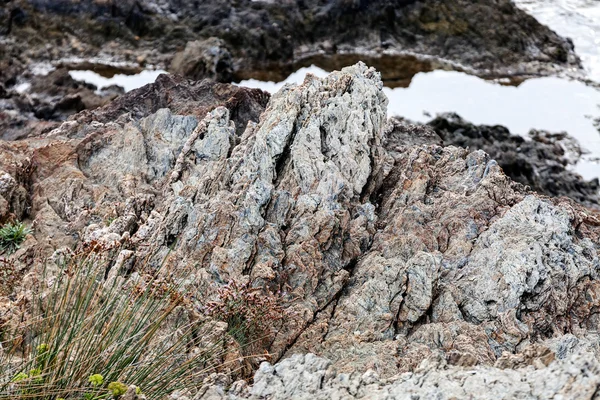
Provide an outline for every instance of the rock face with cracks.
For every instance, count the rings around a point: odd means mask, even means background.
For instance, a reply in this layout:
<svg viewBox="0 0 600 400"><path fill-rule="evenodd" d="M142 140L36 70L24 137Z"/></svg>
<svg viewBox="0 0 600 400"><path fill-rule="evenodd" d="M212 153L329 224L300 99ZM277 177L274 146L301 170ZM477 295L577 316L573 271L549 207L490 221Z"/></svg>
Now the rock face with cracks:
<svg viewBox="0 0 600 400"><path fill-rule="evenodd" d="M268 349L277 366L261 365L252 388L211 386L197 396L284 398L297 395L382 398L448 393L460 397L475 390L490 398L505 389L526 398L541 398L557 393L575 399L598 388L598 332L600 219L597 214L567 198L547 198L528 192L524 186L510 180L495 161L483 152L429 144L430 131L417 127L395 128L386 118L386 102L379 73L361 63L320 79L309 75L300 86L288 85L270 98L259 91L221 85L222 98L215 89L195 91L162 78L157 84L172 88L165 98L152 84L93 112L84 112L43 137L15 142L0 142L5 155L0 162L1 218L30 218L36 231L11 258L26 279L9 290L19 295L26 287L32 261L50 257L56 248L98 245L122 249L109 272L127 277L131 272L166 267L200 301L214 295L214 287L235 278L279 293L292 318L285 319ZM18 296L6 296L1 320L16 318ZM194 107L178 100L178 96L195 99Z"/></svg>
<svg viewBox="0 0 600 400"><path fill-rule="evenodd" d="M534 129L529 132L530 141L512 133L502 125L475 125L466 121L455 113L442 113L424 125L414 124L400 117L391 117L386 138L391 145L400 144L458 146L472 150L483 150L499 164L505 174L515 181L528 186L538 193L553 197L566 196L586 206L596 209L600 208L600 181L596 178L586 182L579 174L569 169L578 162L585 151L576 140L564 132L554 133Z"/></svg>

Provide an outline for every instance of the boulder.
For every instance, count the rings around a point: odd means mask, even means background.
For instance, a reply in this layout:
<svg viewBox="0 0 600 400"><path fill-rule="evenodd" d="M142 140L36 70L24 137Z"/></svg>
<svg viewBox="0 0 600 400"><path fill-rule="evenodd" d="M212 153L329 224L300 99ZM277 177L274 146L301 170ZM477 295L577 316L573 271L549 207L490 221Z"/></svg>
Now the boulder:
<svg viewBox="0 0 600 400"><path fill-rule="evenodd" d="M225 46L225 42L217 38L210 38L203 41L194 41L188 42L184 50L176 54L172 61L170 69L172 73L182 75L190 79L197 80L208 78L221 82L231 82L233 73L232 56Z"/></svg>

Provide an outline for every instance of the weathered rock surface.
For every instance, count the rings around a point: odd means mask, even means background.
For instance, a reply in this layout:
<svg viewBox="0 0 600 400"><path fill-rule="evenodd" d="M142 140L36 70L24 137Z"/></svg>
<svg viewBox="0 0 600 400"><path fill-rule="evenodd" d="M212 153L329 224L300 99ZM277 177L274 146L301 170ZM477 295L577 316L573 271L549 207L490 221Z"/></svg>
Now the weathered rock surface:
<svg viewBox="0 0 600 400"><path fill-rule="evenodd" d="M585 181L577 174L571 171L567 167L577 162L582 154L582 150L577 142L564 133L550 133L542 131L532 130L529 134L531 140L527 140L517 135L511 135L507 128L500 126L476 126L465 121L456 114L445 114L438 117L428 123L442 139L444 145L454 145L476 150L483 150L496 160L506 174L514 180L529 186L535 191L551 196L567 196L587 206L600 207L600 184L598 180Z"/></svg>
<svg viewBox="0 0 600 400"><path fill-rule="evenodd" d="M153 84L146 85L118 98L104 107L96 110L87 110L73 117L60 130L68 129L71 135L85 135L85 133L72 133L95 123L105 123L116 122L123 123L123 117L129 120L138 120L155 113L161 109L168 108L173 114L194 116L198 119L204 118L206 113L218 106L224 106L230 110L230 118L235 123L237 132L240 136L249 121L257 121L269 100L270 94L261 90L242 88L226 84L221 84L209 79L193 82L179 76L163 74L159 76Z"/></svg>
<svg viewBox="0 0 600 400"><path fill-rule="evenodd" d="M530 367L510 370L491 367L475 367L469 368L448 366L443 360L432 359L422 363L416 371L400 375L392 379L381 379L375 371L369 370L363 373L337 373L328 360L309 354L293 356L273 366L267 363L263 364L256 373L252 387L243 389L238 393L228 393L223 386L212 386L195 399L200 400L273 399L387 399L545 399L553 398L572 399L596 399L600 378L600 365L594 357L577 355L541 368Z"/></svg>
<svg viewBox="0 0 600 400"><path fill-rule="evenodd" d="M538 193L553 197L566 196L588 207L600 209L600 184L597 178L587 182L579 175L568 168L579 161L583 151L578 142L566 133L552 133L532 129L529 133L530 140L511 134L507 128L500 126L475 125L466 121L456 114L446 113L438 116L426 124L414 124L402 118L391 118L387 138L389 144L439 145L444 146L454 145L473 150L483 150L499 164L505 174L515 181L526 185Z"/></svg>
<svg viewBox="0 0 600 400"><path fill-rule="evenodd" d="M160 271L182 280L197 306L214 295L215 287L233 278L281 293L281 300L292 316L282 322L268 349L275 361L296 354L314 353L331 361L306 356L285 361L278 367L300 377L285 383L266 363L259 371L250 395L290 394L306 385L309 394L330 364L337 371L316 386L333 395L343 390L363 390L367 399L413 391L425 395L444 389L459 396L466 391L505 388L532 398L559 393L576 398L597 385L599 281L600 220L597 213L566 198L551 199L537 196L506 176L499 165L484 152L427 143L436 137L429 128L413 127L399 133L386 118L387 103L379 73L361 63L320 79L308 75L301 86L287 86L270 98L260 91L204 82L191 85L163 75L159 81L94 111L81 113L44 136L13 142L0 142L4 217L28 218L36 232L10 259L26 278L10 288L17 296L4 296L1 320L17 319L29 277L36 273L31 264L50 257L56 249L102 245L120 251L109 274L128 276L133 271Z"/></svg>

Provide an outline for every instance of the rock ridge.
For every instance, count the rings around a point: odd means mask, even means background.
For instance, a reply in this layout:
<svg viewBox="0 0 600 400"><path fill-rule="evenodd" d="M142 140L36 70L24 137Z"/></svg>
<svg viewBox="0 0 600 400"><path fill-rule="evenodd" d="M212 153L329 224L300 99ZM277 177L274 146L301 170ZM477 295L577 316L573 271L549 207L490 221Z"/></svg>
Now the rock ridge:
<svg viewBox="0 0 600 400"><path fill-rule="evenodd" d="M3 288L1 320L8 324L22 319L28 284L40 271L35 267L62 250L97 246L117 251L107 273L129 279L134 273L159 272L183 283L186 292L195 294L189 313L196 315L204 299L215 297L215 288L233 279L281 294L281 302L293 316L284 320L267 348L275 367L263 363L247 396L293 396L300 389L343 397L389 398L413 391L426 397L446 389L460 397L472 389L510 390L529 399L557 393L569 398L595 393L597 386L600 220L596 212L568 199L539 196L507 177L500 166L483 151L431 144L423 128L395 127L387 118L387 103L379 73L361 62L320 79L309 75L300 86L288 85L269 98L264 92L203 81L193 85L168 76L94 111L81 113L46 135L12 142L0 141L0 220L25 219L35 230L18 251L8 257L22 278ZM542 377L553 383L535 387Z"/></svg>

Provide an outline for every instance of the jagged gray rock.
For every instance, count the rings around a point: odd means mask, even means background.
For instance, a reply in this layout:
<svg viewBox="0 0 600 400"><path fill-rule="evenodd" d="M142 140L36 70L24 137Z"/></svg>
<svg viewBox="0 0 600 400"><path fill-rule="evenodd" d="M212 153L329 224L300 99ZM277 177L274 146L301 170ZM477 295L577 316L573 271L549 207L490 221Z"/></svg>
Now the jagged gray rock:
<svg viewBox="0 0 600 400"><path fill-rule="evenodd" d="M363 373L337 373L329 361L311 354L293 356L273 366L264 362L255 375L253 385L242 393L237 394L227 393L223 388L213 387L194 400L289 399L369 399L373 400L394 399L531 399L598 399L597 389L600 385L600 363L591 356L576 355L542 368L529 367L517 369L501 369L490 367L478 367L470 368L447 366L443 360L428 360L423 362L415 372L405 373L392 379L381 379L375 371L369 370Z"/></svg>
<svg viewBox="0 0 600 400"><path fill-rule="evenodd" d="M34 222L35 234L10 258L30 280L38 271L31 269L31 260L49 257L60 247L117 249L109 276L150 273L167 274L190 293L190 320L219 286L233 279L278 293L290 316L277 325L267 349L275 361L296 354L314 353L330 361L310 356L284 360L277 368L297 377L282 381L269 366L262 366L248 395L290 396L301 388L308 393L388 398L407 393L435 396L446 391L460 397L476 389L492 397L501 390L530 399L555 394L576 398L596 384L598 339L600 221L595 213L568 199L551 199L530 193L503 173L498 164L483 152L440 146L410 136L431 134L426 128L414 128L400 136L386 121L386 101L378 72L360 63L320 79L309 75L300 86L289 85L273 96L259 119L261 93L219 86L239 99L220 103L210 96L208 111L200 119L177 101L175 84L169 93L169 109L154 109L155 103L130 105L136 113L125 113L123 102L75 118L45 137L14 143L0 142L8 155L0 165L29 196L31 207L27 214ZM20 321L21 286L14 287L20 297L2 297L0 319ZM210 389L202 396L245 396L241 384ZM20 202L3 193L2 197L15 211ZM238 348L225 356L227 360L239 358ZM248 124L241 134L236 119ZM335 368L334 378L320 371ZM157 94L151 86L142 93ZM245 120L239 110L254 116Z"/></svg>
<svg viewBox="0 0 600 400"><path fill-rule="evenodd" d="M564 132L557 133L535 130L529 131L529 141L518 135L511 134L507 128L501 126L473 125L454 113L440 114L426 125L436 130L429 135L419 134L410 136L418 140L432 144L454 145L475 150L483 150L496 160L510 178L531 187L539 193L551 196L567 196L589 207L600 208L600 183L598 179L587 181L568 167L576 164L580 158L583 150L577 141ZM400 135L406 137L403 133L411 128L392 118L394 129L390 136ZM424 132L428 128L419 128Z"/></svg>

